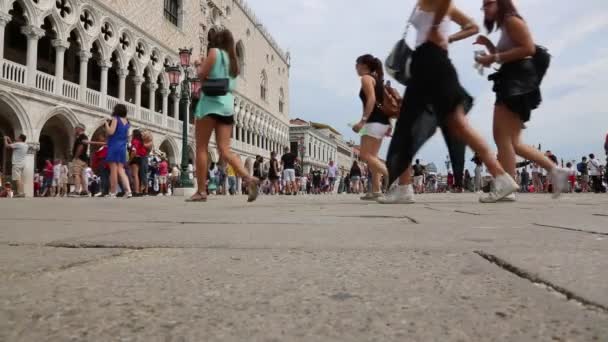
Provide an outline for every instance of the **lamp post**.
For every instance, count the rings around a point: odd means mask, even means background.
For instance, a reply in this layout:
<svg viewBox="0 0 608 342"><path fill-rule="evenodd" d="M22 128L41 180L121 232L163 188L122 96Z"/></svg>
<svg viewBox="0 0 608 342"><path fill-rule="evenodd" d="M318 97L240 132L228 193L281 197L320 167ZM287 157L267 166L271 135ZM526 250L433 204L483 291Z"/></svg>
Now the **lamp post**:
<svg viewBox="0 0 608 342"><path fill-rule="evenodd" d="M179 49L180 65L167 66L166 70L169 75L170 84L175 90L180 83L180 79L183 71L183 80L181 80L181 91L179 109L179 115L183 118L182 137L182 146L181 175L180 180L182 188L193 188L193 183L190 179L188 173L188 129L189 125L188 110L189 104L191 100L197 97L201 86L201 81L196 77L190 77L192 70L190 60L193 49Z"/></svg>

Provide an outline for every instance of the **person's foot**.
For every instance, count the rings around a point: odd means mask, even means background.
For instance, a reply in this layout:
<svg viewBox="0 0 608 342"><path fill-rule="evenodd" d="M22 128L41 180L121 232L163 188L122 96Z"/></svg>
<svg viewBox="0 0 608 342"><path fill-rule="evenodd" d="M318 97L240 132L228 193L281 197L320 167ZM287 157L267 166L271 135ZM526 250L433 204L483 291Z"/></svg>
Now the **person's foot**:
<svg viewBox="0 0 608 342"><path fill-rule="evenodd" d="M84 191L82 192L80 192L79 195L81 197L89 197L90 195L88 192Z"/></svg>
<svg viewBox="0 0 608 342"><path fill-rule="evenodd" d="M80 194L77 192L70 192L69 194L68 192L68 197L80 197Z"/></svg>
<svg viewBox="0 0 608 342"><path fill-rule="evenodd" d="M364 196L360 197L361 200L366 201L375 201L382 196L382 193L380 192L376 193L366 193Z"/></svg>
<svg viewBox="0 0 608 342"><path fill-rule="evenodd" d="M249 180L248 185L248 202L254 202L257 198L259 194L259 189L258 185L259 179L253 177Z"/></svg>
<svg viewBox="0 0 608 342"><path fill-rule="evenodd" d="M186 202L206 202L207 200L207 195L203 193L199 192L194 193L189 199L186 200Z"/></svg>
<svg viewBox="0 0 608 342"><path fill-rule="evenodd" d="M519 189L519 187L515 181L511 176L506 173L496 177L494 181L494 187L487 196L480 197L479 201L482 203L495 203L506 197Z"/></svg>
<svg viewBox="0 0 608 342"><path fill-rule="evenodd" d="M115 194L110 193L110 194L105 195L105 199L106 198L114 199L117 198L117 195Z"/></svg>
<svg viewBox="0 0 608 342"><path fill-rule="evenodd" d="M500 200L498 201L503 202L516 202L517 200L515 194L516 193L511 193L510 195L506 196Z"/></svg>
<svg viewBox="0 0 608 342"><path fill-rule="evenodd" d="M26 197L25 193L18 193L20 194L16 194L12 197L15 198L24 198Z"/></svg>
<svg viewBox="0 0 608 342"><path fill-rule="evenodd" d="M377 202L381 204L411 204L415 203L414 196L414 191L412 185L396 185L390 189L386 195L377 199Z"/></svg>
<svg viewBox="0 0 608 342"><path fill-rule="evenodd" d="M133 197L133 193L131 192L127 192L124 197L127 198L131 198Z"/></svg>
<svg viewBox="0 0 608 342"><path fill-rule="evenodd" d="M567 169L559 167L556 167L551 170L551 179L553 187L553 192L552 196L555 200L560 196L562 192L567 192L569 188L568 183L568 176L570 171Z"/></svg>

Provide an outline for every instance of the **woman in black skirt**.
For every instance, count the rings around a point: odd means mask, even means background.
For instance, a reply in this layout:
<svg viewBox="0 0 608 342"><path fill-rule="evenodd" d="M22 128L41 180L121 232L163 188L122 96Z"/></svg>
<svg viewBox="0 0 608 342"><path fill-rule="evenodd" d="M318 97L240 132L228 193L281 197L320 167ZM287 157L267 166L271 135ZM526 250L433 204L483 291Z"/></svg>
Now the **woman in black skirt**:
<svg viewBox="0 0 608 342"><path fill-rule="evenodd" d="M527 160L534 161L549 172L553 186L553 194L556 198L562 191L566 191L568 170L561 168L536 149L523 143L521 138L522 128L525 122L530 120L531 111L537 108L541 102L540 84L548 65L549 56L542 50L538 51L525 22L519 14L512 0L483 0L484 19L486 27L489 33L496 27L501 30L501 37L496 47L486 36L478 36L476 43L485 46L490 53L475 57L476 61L486 67L490 67L494 63L503 64L498 72L489 77L494 83L494 90L496 94L493 129L495 141L498 148L498 160L512 176L516 171L516 154ZM539 58L546 59L546 63L538 63ZM510 200L515 200L513 195L506 198Z"/></svg>
<svg viewBox="0 0 608 342"><path fill-rule="evenodd" d="M418 0L418 6L412 16L411 22L417 31L416 49L412 57L411 68L411 79L406 91L400 115L390 147L387 159L391 183L410 166L413 158L422 145L435 133L437 126L442 129L449 149L452 155L452 146L463 145L458 153L464 164L464 142L476 152L496 180L496 185L489 198L479 199L484 202L496 202L517 190L518 186L512 177L504 170L480 135L471 127L465 115L472 103L472 99L460 84L457 73L449 58L447 49L448 43L457 39L449 35L449 22L464 17L461 11L452 6L451 0ZM396 193L405 193L406 184L402 184L384 199L378 201L382 203L406 203L406 196L392 195ZM393 197L402 197L405 201L391 201Z"/></svg>

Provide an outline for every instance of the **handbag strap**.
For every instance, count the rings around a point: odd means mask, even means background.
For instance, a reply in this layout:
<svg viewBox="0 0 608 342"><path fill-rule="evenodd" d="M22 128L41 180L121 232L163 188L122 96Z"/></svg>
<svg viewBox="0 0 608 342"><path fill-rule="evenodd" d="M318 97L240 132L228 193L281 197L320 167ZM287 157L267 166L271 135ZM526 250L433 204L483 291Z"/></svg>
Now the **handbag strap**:
<svg viewBox="0 0 608 342"><path fill-rule="evenodd" d="M418 4L416 4L413 9L409 17L404 31L403 37L404 41L407 37L409 30L412 25L412 20L418 8Z"/></svg>
<svg viewBox="0 0 608 342"><path fill-rule="evenodd" d="M217 49L220 51L222 66L223 64L225 74L225 78L229 78L229 72L226 65L225 61L224 52L225 54L224 50L220 49Z"/></svg>

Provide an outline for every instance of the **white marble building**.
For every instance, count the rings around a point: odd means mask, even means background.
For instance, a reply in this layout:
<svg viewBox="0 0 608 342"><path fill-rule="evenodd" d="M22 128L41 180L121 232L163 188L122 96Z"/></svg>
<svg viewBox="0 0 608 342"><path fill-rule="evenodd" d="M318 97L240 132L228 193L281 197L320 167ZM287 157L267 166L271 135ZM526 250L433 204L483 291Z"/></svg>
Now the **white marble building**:
<svg viewBox="0 0 608 342"><path fill-rule="evenodd" d="M243 70L235 94L236 123L233 133L233 147L248 167L252 168L252 157L258 154L268 156L272 150L279 151L289 144L289 55L280 48L246 4L241 0L0 0L0 136L25 134L31 146L25 177L26 193L31 194L33 171L49 158L70 159L75 126L81 122L87 127L86 134L94 140L115 104L126 103L133 127L149 129L153 134L156 148L166 153L172 163L180 163L182 153L182 120L194 121L190 115L186 118L180 117L178 108L180 89L171 89L164 66L178 62L177 48L193 47L193 59L206 53L208 35L214 30L230 28L237 42L237 53ZM10 152L0 143L0 166L5 173L10 174ZM193 126L189 124L188 151L190 158L194 157ZM217 160L217 154L213 151L210 159Z"/></svg>

